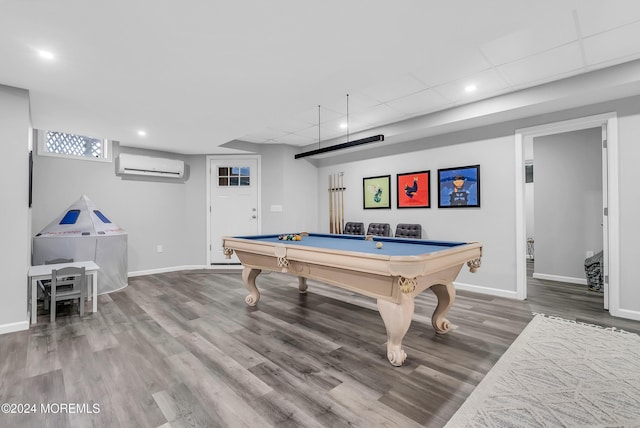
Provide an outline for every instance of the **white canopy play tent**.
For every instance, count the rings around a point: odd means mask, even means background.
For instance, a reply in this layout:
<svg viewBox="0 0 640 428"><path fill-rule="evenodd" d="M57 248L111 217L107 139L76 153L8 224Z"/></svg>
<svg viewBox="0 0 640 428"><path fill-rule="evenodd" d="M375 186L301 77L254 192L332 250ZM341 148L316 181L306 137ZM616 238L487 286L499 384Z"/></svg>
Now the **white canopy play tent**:
<svg viewBox="0 0 640 428"><path fill-rule="evenodd" d="M73 204L42 230L33 239L32 265L38 265L43 264L48 260L60 258L68 258L78 261L93 260L100 268L98 275L98 294L111 292L123 288L128 285L128 274L127 233L103 214L87 196L83 195L80 199Z"/></svg>

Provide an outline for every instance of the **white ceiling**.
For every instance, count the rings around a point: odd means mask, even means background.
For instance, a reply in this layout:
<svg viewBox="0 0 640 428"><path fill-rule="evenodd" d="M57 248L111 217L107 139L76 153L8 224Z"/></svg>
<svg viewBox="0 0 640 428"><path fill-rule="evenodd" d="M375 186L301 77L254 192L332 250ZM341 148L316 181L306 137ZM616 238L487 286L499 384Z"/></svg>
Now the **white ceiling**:
<svg viewBox="0 0 640 428"><path fill-rule="evenodd" d="M640 58L640 0L452 0L448 1L406 0L395 1L365 0L307 2L296 0L251 0L228 2L209 0L113 0L104 2L81 0L0 0L0 83L30 90L33 127L117 140L123 145L191 154L224 152L218 146L234 140L303 146L346 135L340 124L346 122L348 104L349 134ZM50 51L55 58L47 60L39 56L40 49ZM473 82L478 90L470 95L463 88ZM148 132L144 138L137 134L139 129Z"/></svg>

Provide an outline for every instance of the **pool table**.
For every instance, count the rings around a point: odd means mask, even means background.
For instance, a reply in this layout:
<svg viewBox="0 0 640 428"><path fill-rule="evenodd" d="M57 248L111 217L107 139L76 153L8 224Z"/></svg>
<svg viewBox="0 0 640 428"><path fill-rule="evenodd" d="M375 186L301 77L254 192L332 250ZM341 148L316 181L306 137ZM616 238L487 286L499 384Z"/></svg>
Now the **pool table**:
<svg viewBox="0 0 640 428"><path fill-rule="evenodd" d="M250 294L244 299L248 305L255 306L261 297L256 285L256 278L262 270L282 272L298 276L300 293L307 290L306 278L311 278L377 299L377 305L387 331L387 359L395 366L402 366L407 356L402 347L402 340L408 330L413 316L415 296L430 287L439 300L432 316L432 325L437 333L446 333L450 328L450 323L445 317L455 298L455 289L453 283L465 262L473 273L479 268L482 248L481 243L449 242L399 238L309 233L302 235L300 240L279 240L280 235L269 235L230 237L223 237L224 254L229 257L235 252L243 266L243 281Z"/></svg>

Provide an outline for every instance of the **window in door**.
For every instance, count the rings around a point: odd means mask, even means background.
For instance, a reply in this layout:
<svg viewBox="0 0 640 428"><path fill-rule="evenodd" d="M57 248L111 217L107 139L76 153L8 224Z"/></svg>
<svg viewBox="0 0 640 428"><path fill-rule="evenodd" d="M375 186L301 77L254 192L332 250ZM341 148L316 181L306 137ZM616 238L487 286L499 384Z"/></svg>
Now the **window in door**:
<svg viewBox="0 0 640 428"><path fill-rule="evenodd" d="M251 172L250 167L244 166L222 166L218 168L218 187L250 186L251 184L250 176Z"/></svg>

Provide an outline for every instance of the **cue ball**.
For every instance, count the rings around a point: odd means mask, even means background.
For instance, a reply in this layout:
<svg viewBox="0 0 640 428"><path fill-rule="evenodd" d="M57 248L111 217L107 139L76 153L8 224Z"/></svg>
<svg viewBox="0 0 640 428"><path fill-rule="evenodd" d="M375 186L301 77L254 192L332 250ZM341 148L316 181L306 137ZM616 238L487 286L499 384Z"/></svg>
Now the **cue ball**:
<svg viewBox="0 0 640 428"><path fill-rule="evenodd" d="M377 242L376 244L376 248L380 249L381 247L382 249L383 245L381 242Z"/></svg>

